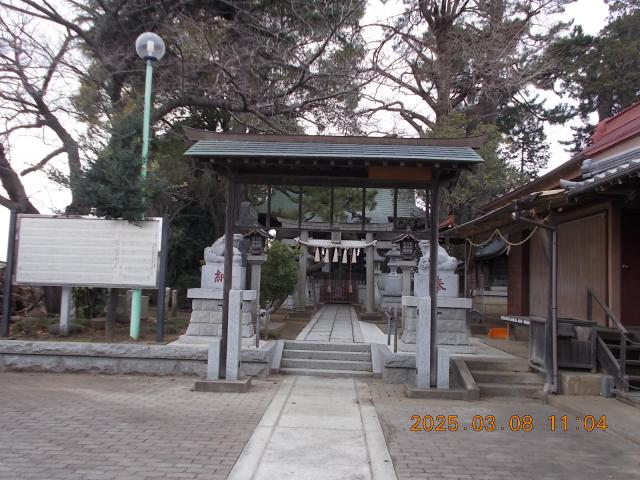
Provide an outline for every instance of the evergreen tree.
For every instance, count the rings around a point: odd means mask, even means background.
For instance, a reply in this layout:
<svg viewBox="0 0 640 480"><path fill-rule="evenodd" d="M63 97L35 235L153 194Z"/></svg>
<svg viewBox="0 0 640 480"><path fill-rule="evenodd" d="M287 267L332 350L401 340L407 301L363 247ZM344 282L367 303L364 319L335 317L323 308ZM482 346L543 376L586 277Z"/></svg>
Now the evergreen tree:
<svg viewBox="0 0 640 480"><path fill-rule="evenodd" d="M111 132L111 139L108 145L84 170L78 189L78 195L82 203L90 208L92 213L100 217L116 219L120 218L132 221L144 219L146 207L145 194L149 193L148 188L149 182L141 180L141 146L140 141L141 119L136 116L129 116L116 123Z"/></svg>
<svg viewBox="0 0 640 480"><path fill-rule="evenodd" d="M591 122L591 114L596 114L597 120L601 121L619 112L638 101L640 93L640 58L636 52L640 51L640 10L635 6L635 2L614 2L611 20L596 36L585 34L581 27L575 27L568 37L557 41L547 49L547 58L554 58L558 67L546 80L546 87L555 89L561 95L568 95L578 100L577 114L584 124L574 131L573 152L581 151L586 145L594 126Z"/></svg>

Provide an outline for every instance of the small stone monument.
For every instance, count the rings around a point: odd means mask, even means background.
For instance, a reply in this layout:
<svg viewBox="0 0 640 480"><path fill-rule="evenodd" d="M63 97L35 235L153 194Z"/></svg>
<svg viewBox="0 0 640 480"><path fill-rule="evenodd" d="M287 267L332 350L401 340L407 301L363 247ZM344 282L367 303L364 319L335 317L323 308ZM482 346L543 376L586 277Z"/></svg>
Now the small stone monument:
<svg viewBox="0 0 640 480"><path fill-rule="evenodd" d="M437 336L436 343L440 345L469 345L469 335L467 317L467 311L471 309L471 299L459 297L459 286L458 275L454 273L458 261L449 255L443 247L439 245L438 250L437 292L438 300ZM418 266L418 271L414 278L414 284L415 297L429 297L430 241L422 240L419 244L422 254ZM403 298L404 305L410 309L401 340L406 343L415 343L415 325L417 314L412 310L417 309L418 299Z"/></svg>
<svg viewBox="0 0 640 480"><path fill-rule="evenodd" d="M188 328L186 334L181 336L176 342L182 344L206 344L222 336L222 317L224 273L224 247L225 239L223 235L209 247L205 248L204 253L205 264L201 271L201 287L189 289L186 296L192 300L192 311ZM234 250L232 284L232 290L243 290L246 282L246 268L242 263L242 255L238 247L243 235L235 234L234 239ZM242 305L241 332L242 346L255 345L255 335L252 322L252 298L247 305Z"/></svg>

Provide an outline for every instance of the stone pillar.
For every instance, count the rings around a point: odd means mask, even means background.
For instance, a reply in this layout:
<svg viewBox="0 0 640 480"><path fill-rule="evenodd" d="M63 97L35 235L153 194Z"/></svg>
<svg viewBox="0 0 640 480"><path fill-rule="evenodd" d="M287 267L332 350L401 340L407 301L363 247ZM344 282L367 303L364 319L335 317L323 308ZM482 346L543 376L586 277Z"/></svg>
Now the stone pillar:
<svg viewBox="0 0 640 480"><path fill-rule="evenodd" d="M241 346L241 332L242 290L230 290L229 295L228 339L226 361L226 379L234 381L239 379Z"/></svg>
<svg viewBox="0 0 640 480"><path fill-rule="evenodd" d="M366 313L374 313L375 309L375 288L374 281L375 283L374 266L374 254L375 250L374 245L367 247L366 254ZM366 243L373 243L373 233L366 233Z"/></svg>
<svg viewBox="0 0 640 480"><path fill-rule="evenodd" d="M220 338L216 338L212 339L208 346L207 380L219 380L220 376Z"/></svg>
<svg viewBox="0 0 640 480"><path fill-rule="evenodd" d="M416 327L416 387L422 389L428 389L431 385L431 302L429 297L418 297L418 321Z"/></svg>
<svg viewBox="0 0 640 480"><path fill-rule="evenodd" d="M397 268L399 265L400 252L395 243L391 250L386 255L389 259L388 265L390 270L385 279L384 293L382 301L383 308L392 308L401 305L402 289L402 278L397 273Z"/></svg>
<svg viewBox="0 0 640 480"><path fill-rule="evenodd" d="M381 292L384 288L384 277L381 268L384 261L384 257L380 256L378 252L377 248L374 248L374 264L375 298L374 296L375 305L382 305L382 296Z"/></svg>
<svg viewBox="0 0 640 480"><path fill-rule="evenodd" d="M412 296L411 281L411 273L416 268L417 262L413 260L402 260L397 263L401 269L402 273L402 296ZM402 327L405 328L406 310L404 305L402 307Z"/></svg>
<svg viewBox="0 0 640 480"><path fill-rule="evenodd" d="M256 298L254 307L253 311L254 315L258 315L258 310L260 303L261 273L261 269L262 265L266 262L268 256L264 255L247 255L247 261L251 268L250 272L251 278L251 282L250 289L256 292Z"/></svg>
<svg viewBox="0 0 640 480"><path fill-rule="evenodd" d="M402 296L411 296L413 293L411 287L411 272L415 269L416 265L416 261L402 261L399 263L402 273Z"/></svg>
<svg viewBox="0 0 640 480"><path fill-rule="evenodd" d="M403 328L400 340L406 344L416 344L416 333L418 318L419 297L414 296L402 296L403 318Z"/></svg>
<svg viewBox="0 0 640 480"><path fill-rule="evenodd" d="M75 305L72 293L72 287L64 286L66 287L62 287L60 316L59 329L59 336L68 336L70 331L70 325L75 319Z"/></svg>
<svg viewBox="0 0 640 480"><path fill-rule="evenodd" d="M298 278L295 303L295 310L302 311L306 310L306 289L307 267L307 247L303 245L300 245L299 267L298 272ZM302 231L300 235L300 239L306 242L309 238L309 233L306 231Z"/></svg>
<svg viewBox="0 0 640 480"><path fill-rule="evenodd" d="M230 290L229 299L229 312L228 339L226 361L226 380L238 380L240 376L241 343L245 327L242 322L243 316L251 310L253 302L256 297L256 292L252 290Z"/></svg>

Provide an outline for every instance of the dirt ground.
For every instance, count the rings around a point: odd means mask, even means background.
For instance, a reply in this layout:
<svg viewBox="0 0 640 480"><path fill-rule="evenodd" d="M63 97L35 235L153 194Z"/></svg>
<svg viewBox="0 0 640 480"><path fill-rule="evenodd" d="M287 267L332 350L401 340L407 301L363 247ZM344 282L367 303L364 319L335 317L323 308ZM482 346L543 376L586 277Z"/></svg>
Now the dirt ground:
<svg viewBox="0 0 640 480"><path fill-rule="evenodd" d="M50 327L55 327L59 321L59 316L25 316L23 317L13 317L10 329L10 338L21 340L60 341L60 340L86 342L141 343L155 343L155 335L156 321L154 316L141 320L140 333L140 341L133 341L129 335L129 322L116 322L113 338L106 338L104 317L90 319L80 318L75 321L71 333L66 337L62 337L50 331ZM189 321L190 312L178 311L175 317L165 319L164 338L166 343L173 341L186 331ZM150 314L155 316L155 310L151 309Z"/></svg>
<svg viewBox="0 0 640 480"><path fill-rule="evenodd" d="M50 328L55 327L59 321L59 316L24 316L12 318L10 337L20 340L97 342L130 343L155 343L155 309L151 308L149 318L141 320L140 335L140 341L133 341L129 335L129 323L125 321L116 322L113 338L106 338L104 325L105 321L104 317L90 319L80 318L73 323L77 325L67 337L63 337L51 332ZM297 313L288 312L283 310L272 315L269 337L273 339L279 339L294 340L312 317L313 312ZM178 311L175 317L165 319L164 338L165 344L173 341L186 332L189 323L190 311Z"/></svg>

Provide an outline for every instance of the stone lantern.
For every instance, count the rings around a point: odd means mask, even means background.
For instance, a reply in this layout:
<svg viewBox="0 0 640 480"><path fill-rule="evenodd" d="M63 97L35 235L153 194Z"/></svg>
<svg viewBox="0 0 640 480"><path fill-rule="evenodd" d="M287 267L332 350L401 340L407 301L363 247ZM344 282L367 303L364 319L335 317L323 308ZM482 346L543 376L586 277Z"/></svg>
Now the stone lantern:
<svg viewBox="0 0 640 480"><path fill-rule="evenodd" d="M251 276L251 290L256 290L255 302L253 306L253 313L254 321L257 316L260 303L260 292L261 268L267 259L265 252L265 248L266 240L273 238L269 233L259 228L255 228L242 236L249 241L247 261L251 268L250 274Z"/></svg>
<svg viewBox="0 0 640 480"><path fill-rule="evenodd" d="M255 256L260 256L264 254L266 240L272 238L267 232L259 228L257 228L250 231L246 234L243 237L249 240L249 249L248 254Z"/></svg>
<svg viewBox="0 0 640 480"><path fill-rule="evenodd" d="M402 260L409 261L415 259L418 240L411 234L408 228L407 232L394 239L393 242L399 244L400 252Z"/></svg>

